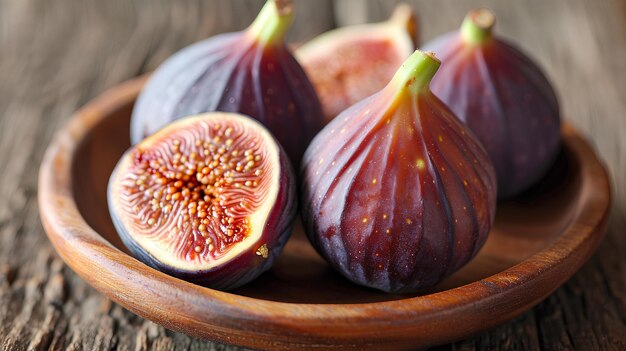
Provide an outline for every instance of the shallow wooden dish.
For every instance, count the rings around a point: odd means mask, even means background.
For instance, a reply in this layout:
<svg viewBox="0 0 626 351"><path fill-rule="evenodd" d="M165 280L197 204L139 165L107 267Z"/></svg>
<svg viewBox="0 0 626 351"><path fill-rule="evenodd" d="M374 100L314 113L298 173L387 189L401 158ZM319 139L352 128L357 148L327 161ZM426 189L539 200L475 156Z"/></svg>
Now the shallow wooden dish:
<svg viewBox="0 0 626 351"><path fill-rule="evenodd" d="M585 140L570 126L563 127L563 152L545 180L524 196L500 205L495 226L487 242L476 258L460 271L436 287L415 296L385 294L353 285L329 268L308 243L298 226L274 268L249 285L230 293L200 287L169 276L148 267L128 255L110 221L105 196L108 178L119 157L129 145L128 128L132 105L145 80L137 79L116 87L80 110L52 141L41 166L39 184L39 205L45 230L60 255L73 270L95 288L131 311L173 330L226 343L261 349L403 349L429 346L461 339L501 323L537 304L576 272L594 251L603 237L610 205L610 187L605 169Z"/></svg>

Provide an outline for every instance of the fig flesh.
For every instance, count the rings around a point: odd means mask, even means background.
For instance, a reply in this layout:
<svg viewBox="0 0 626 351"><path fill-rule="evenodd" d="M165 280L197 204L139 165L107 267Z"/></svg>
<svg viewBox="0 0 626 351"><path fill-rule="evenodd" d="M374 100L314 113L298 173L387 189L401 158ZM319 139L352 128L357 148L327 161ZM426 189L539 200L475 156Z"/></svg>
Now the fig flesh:
<svg viewBox="0 0 626 351"><path fill-rule="evenodd" d="M471 133L429 89L429 82L441 63L431 54L418 51L409 57L384 89L344 111L317 135L305 153L302 168L302 216L306 231L313 245L335 268L353 282L389 292L413 292L435 284L461 267L478 252L486 238L494 220L496 197L495 174L486 152Z"/></svg>
<svg viewBox="0 0 626 351"><path fill-rule="evenodd" d="M326 124L348 107L382 89L393 76L396 70L416 48L417 28L416 17L409 5L403 4L397 6L390 19L385 22L350 26L331 30L315 38L295 51L296 57L307 73L321 101Z"/></svg>
<svg viewBox="0 0 626 351"><path fill-rule="evenodd" d="M152 267L177 277L205 286L221 289L231 289L249 282L271 266L290 234L297 207L293 171L286 155L277 142L263 126L252 119L239 114L214 112L179 120L142 141L124 154L110 178L108 190L109 209L116 228L123 242L135 257Z"/></svg>
<svg viewBox="0 0 626 351"><path fill-rule="evenodd" d="M276 137L288 154L294 164L298 164L305 149L312 138L322 127L323 117L320 104L316 94L304 71L286 47L284 36L292 20L292 8L289 1L269 0L249 28L241 32L218 35L185 48L164 62L155 72L141 93L133 112L131 124L131 142L135 144L176 119L195 114L214 111L237 112L253 117L266 126Z"/></svg>
<svg viewBox="0 0 626 351"><path fill-rule="evenodd" d="M492 32L496 17L488 9L470 11L459 30L445 35L425 45L423 49L435 52L444 64L432 81L432 91L453 110L458 117L467 124L482 143L492 159L497 175L499 198L505 198L513 196L527 189L543 177L557 156L560 146L560 118L558 101L552 86L540 69L533 61L512 45L494 36Z"/></svg>

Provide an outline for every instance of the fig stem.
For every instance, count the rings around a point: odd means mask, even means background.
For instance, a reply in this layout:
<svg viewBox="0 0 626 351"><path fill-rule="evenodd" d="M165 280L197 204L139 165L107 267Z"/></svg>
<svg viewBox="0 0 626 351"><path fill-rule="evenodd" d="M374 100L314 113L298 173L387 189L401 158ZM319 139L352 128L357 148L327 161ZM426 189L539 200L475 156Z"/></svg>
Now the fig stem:
<svg viewBox="0 0 626 351"><path fill-rule="evenodd" d="M494 13L488 9L484 8L480 9L476 9L469 12L466 16L461 27L461 33L463 40L469 43L479 45L483 44L492 38L492 29L495 24L496 19Z"/></svg>
<svg viewBox="0 0 626 351"><path fill-rule="evenodd" d="M248 32L259 42L263 44L269 44L282 42L284 38L284 35L291 24L293 19L293 8L291 0L268 0L263 7L256 18L250 26Z"/></svg>
<svg viewBox="0 0 626 351"><path fill-rule="evenodd" d="M395 74L390 84L391 84L402 89L407 88L414 96L429 89L430 82L439 68L441 63L439 59L435 57L434 53L416 50L402 65Z"/></svg>

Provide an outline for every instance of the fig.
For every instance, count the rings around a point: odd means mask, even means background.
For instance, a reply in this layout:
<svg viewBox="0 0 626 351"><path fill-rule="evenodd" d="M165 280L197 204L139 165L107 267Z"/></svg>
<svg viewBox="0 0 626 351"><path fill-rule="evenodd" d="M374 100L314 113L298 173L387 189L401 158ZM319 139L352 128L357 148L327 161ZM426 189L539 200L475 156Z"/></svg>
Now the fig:
<svg viewBox="0 0 626 351"><path fill-rule="evenodd" d="M185 48L164 62L154 73L142 91L132 114L131 127L131 140L134 145L176 119L195 114L214 111L235 112L250 116L264 124L280 142L294 164L298 164L307 145L324 124L321 107L315 91L305 73L286 46L284 36L293 18L291 2L286 0L269 0L249 28L240 32L218 35Z"/></svg>
<svg viewBox="0 0 626 351"><path fill-rule="evenodd" d="M296 57L307 73L321 101L326 124L348 107L382 89L393 76L398 67L411 55L416 48L417 29L416 16L409 5L403 4L397 6L389 20L381 23L356 25L331 30L315 38L295 51Z"/></svg>
<svg viewBox="0 0 626 351"><path fill-rule="evenodd" d="M506 198L514 196L529 188L544 176L558 155L560 146L560 116L557 98L551 85L541 70L532 60L511 44L493 35L492 30L495 23L495 15L485 8L469 12L459 30L445 35L425 45L424 49L434 51L444 64L431 83L433 93L449 106L461 120L465 122L483 144L491 158L496 171L499 198Z"/></svg>
<svg viewBox="0 0 626 351"><path fill-rule="evenodd" d="M302 218L309 239L323 257L342 274L355 283L389 292L401 293L414 292L433 285L461 267L476 254L485 241L494 219L496 199L495 173L487 154L475 137L429 89L429 83L441 63L430 53L416 51L403 64L385 88L342 112L316 136L302 158Z"/></svg>
<svg viewBox="0 0 626 351"><path fill-rule="evenodd" d="M250 281L269 268L289 237L297 206L294 175L286 154L267 129L256 121L240 114L213 112L176 121L134 146L124 154L111 175L108 188L108 200L111 217L122 240L132 254L147 265L179 278L216 289L232 289Z"/></svg>

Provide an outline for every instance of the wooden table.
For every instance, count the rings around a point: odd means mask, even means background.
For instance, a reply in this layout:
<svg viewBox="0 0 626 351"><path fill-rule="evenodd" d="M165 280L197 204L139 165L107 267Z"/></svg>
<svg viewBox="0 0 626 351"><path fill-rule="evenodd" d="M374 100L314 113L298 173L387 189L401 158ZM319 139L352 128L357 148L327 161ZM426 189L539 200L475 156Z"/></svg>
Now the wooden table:
<svg viewBox="0 0 626 351"><path fill-rule="evenodd" d="M240 29L250 22L262 4L261 0L222 1L62 0L0 0L0 180L0 345L1 349L154 350L189 349L231 350L235 349L174 333L134 315L100 295L64 266L45 237L39 220L36 199L37 170L44 151L53 134L77 108L108 87L154 68L177 49L214 33ZM626 130L626 0L584 1L441 1L414 0L409 2L420 12L424 41L457 27L467 10L482 4L492 8L498 15L497 32L516 41L540 63L557 88L565 117L590 136L612 172L614 191L614 209L607 238L591 261L566 284L537 307L512 321L471 339L436 348L469 350L498 349L626 349L626 238L622 232L626 221L626 138L622 137ZM356 0L295 1L298 13L289 40L303 41L334 26L385 19L393 6L392 1Z"/></svg>

